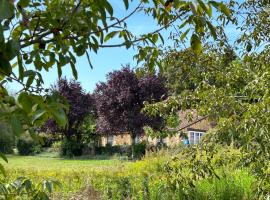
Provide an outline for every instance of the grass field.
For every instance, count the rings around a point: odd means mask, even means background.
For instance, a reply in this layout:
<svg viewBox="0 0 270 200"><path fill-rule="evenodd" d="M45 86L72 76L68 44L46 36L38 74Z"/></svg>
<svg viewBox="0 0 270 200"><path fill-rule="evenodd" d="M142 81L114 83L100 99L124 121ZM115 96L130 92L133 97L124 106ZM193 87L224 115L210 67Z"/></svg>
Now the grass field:
<svg viewBox="0 0 270 200"><path fill-rule="evenodd" d="M4 166L8 169L19 169L46 170L53 170L74 169L89 169L106 168L114 166L123 164L125 161L121 161L117 159L85 159L81 158L73 159L65 159L58 157L53 157L49 156L47 157L43 155L39 156L19 156L11 155L7 157L9 162Z"/></svg>
<svg viewBox="0 0 270 200"><path fill-rule="evenodd" d="M169 187L172 179L176 177L177 172L173 173L164 169L164 163L172 162L170 152L162 151L155 154L150 154L140 161L132 162L116 159L107 159L99 157L93 158L82 157L74 159L65 159L51 153L43 153L37 156L18 156L12 155L8 156L9 163L5 165L8 181L12 181L21 176L29 178L35 183L39 183L44 179L48 180L52 179L62 182L62 189L51 194L53 199L85 200L89 199L93 200L108 199L144 199L144 195L148 195L149 199L157 200L158 199L189 199L184 197L182 193L182 188L176 189ZM215 178L199 180L194 183L196 187L189 191L185 189L192 198L196 195L196 200L234 199L245 200L250 199L253 192L252 186L257 180L249 173L248 169L237 169L231 166L227 168L220 167L215 170L219 174L220 179ZM186 168L182 175L189 176Z"/></svg>
<svg viewBox="0 0 270 200"><path fill-rule="evenodd" d="M8 163L4 164L7 174L7 178L9 181L13 181L22 176L30 179L37 184L43 180L55 180L60 181L63 187L60 193L61 195L61 199L64 199L64 196L69 196L79 192L81 190L89 185L91 180L93 180L93 176L99 174L105 174L110 172L114 169L117 170L123 168L129 162L117 159L112 159L101 157L93 158L89 159L89 158L82 157L71 159L60 158L57 154L49 153L45 152L36 156L29 156L7 155ZM60 197L55 198L59 199Z"/></svg>

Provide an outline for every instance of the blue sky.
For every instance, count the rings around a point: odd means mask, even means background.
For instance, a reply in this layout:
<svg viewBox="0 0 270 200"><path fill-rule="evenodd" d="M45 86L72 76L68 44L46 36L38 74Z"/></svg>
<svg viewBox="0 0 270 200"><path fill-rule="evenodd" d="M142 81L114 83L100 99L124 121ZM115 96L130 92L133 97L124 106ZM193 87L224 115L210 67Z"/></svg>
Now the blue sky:
<svg viewBox="0 0 270 200"><path fill-rule="evenodd" d="M91 69L88 63L86 56L80 57L77 58L78 81L82 84L83 88L88 92L92 92L95 88L96 83L106 80L106 74L114 70L120 69L124 65L129 64L133 67L136 67L136 63L134 62L133 57L137 52L131 48L127 50L127 49L123 47L121 48L112 48L100 49L97 54L90 52L91 61L94 67L95 68ZM142 14L137 14L130 18L127 22L129 29L132 33L137 35L140 34L155 30L157 27L154 21L149 17L141 13ZM48 72L42 72L42 76L44 80L44 87L47 88L52 84L56 82L58 78L56 66ZM115 15L120 18L126 15L127 13L124 8L123 0L111 0L114 10ZM70 66L68 65L63 68L63 76L66 76L68 78L73 78ZM20 85L13 83L8 86L9 90L14 92L20 90ZM228 27L227 32L230 37L234 37L236 33L234 27ZM130 11L136 6L138 1L133 1L130 7ZM165 34L165 39L168 35L168 30L162 33ZM115 42L117 43L117 39Z"/></svg>

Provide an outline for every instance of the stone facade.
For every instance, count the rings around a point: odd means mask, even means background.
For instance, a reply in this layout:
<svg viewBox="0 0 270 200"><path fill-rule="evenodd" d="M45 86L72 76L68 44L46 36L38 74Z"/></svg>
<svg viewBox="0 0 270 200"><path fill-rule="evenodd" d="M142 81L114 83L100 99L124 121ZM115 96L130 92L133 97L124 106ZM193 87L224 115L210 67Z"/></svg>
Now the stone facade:
<svg viewBox="0 0 270 200"><path fill-rule="evenodd" d="M169 146L173 146L178 145L183 142L182 141L182 137L180 136L184 133L188 136L190 143L197 143L201 138L205 132L214 127L214 123L212 123L206 118L208 117L198 116L196 111L194 110L187 110L189 111L181 112L179 113L179 117L181 122L180 125L177 130L179 130L179 134L177 134L171 137L167 137L162 140L162 142ZM109 143L112 145L131 145L132 141L130 135L128 134L120 134L122 135L106 136L108 137L103 136L100 141L101 146L107 146L105 145ZM136 137L136 143L143 141L147 141L147 143L154 145L156 145L159 141L159 139L155 138L150 138L144 135L141 135Z"/></svg>

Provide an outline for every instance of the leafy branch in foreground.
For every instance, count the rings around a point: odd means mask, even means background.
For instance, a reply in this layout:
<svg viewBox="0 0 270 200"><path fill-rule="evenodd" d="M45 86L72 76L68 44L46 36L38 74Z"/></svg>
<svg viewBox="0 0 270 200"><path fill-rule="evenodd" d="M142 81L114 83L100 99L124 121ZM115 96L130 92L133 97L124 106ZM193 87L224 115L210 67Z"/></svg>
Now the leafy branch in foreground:
<svg viewBox="0 0 270 200"><path fill-rule="evenodd" d="M62 185L57 181L51 180L45 180L37 184L36 185L32 183L32 181L23 177L21 177L16 180L12 182L7 184L2 184L0 181L0 197L6 199L14 199L19 197L21 198L25 198L33 200L48 200L50 199L49 194L60 189L61 189Z"/></svg>
<svg viewBox="0 0 270 200"><path fill-rule="evenodd" d="M199 65L204 62L205 55L199 56L195 66L192 58L185 60L189 51L184 52L179 52L180 58L170 62L168 67L174 68L182 62L183 69L176 68L181 71L188 72L188 79L184 79L183 85L176 85L172 83L179 81L179 75L186 76L184 73L177 74L175 69L172 74L165 75L170 79L168 84L173 92L171 96L165 101L154 104L146 104L145 111L154 116L162 116L169 119L169 116L177 116L178 110L196 109L201 116L206 116L218 125L204 138L203 143L188 152L187 155L196 154L201 149L205 149L205 156L211 161L213 157L213 149L217 144L230 146L240 149L241 156L237 163L238 166L249 167L254 175L260 180L255 187L256 198L266 198L270 195L269 169L270 151L269 140L270 126L269 121L270 117L269 100L270 102L269 91L270 84L269 73L269 48L265 48L262 52L253 53L242 58L236 57L228 62L226 54L214 54L210 51L206 56L212 58L207 65ZM197 70L193 71L194 67L203 69L203 77ZM191 165L198 168L198 163L192 161ZM210 176L211 174L207 168L203 171ZM167 123L168 127L173 124ZM198 173L198 177L203 177Z"/></svg>
<svg viewBox="0 0 270 200"><path fill-rule="evenodd" d="M53 67L57 67L59 78L62 74L62 68L68 64L71 66L74 77L77 78L76 57L86 55L90 65L92 67L90 55L88 51L97 53L100 48L117 47L124 46L127 48L139 46L141 50L146 46L156 46L160 40L164 42L161 32L163 29L167 29L173 24L177 24L182 23L177 28L182 29L189 25L189 30L194 32L191 38L191 46L197 52L201 52L201 39L208 31L215 39L217 35L214 27L211 23L212 17L212 7L226 15L230 20L230 10L222 3L211 1L204 3L201 1L191 2L187 1L175 2L169 10L163 1L141 1L129 12L129 6L130 2L126 0L124 2L127 13L122 19L115 16L114 9L111 3L107 0L99 1L60 1L56 0L52 1L35 1L21 0L17 2L11 2L6 0L2 0L0 15L1 24L0 25L0 71L2 75L2 79L6 78L11 81L10 77L23 85L23 89L27 90L34 82L38 88L42 88L43 80L39 72L43 69L47 71ZM129 28L127 22L128 18L142 12L157 21L157 27L155 31L135 36ZM16 65L18 70L18 76L15 76L13 72ZM27 68L34 64L34 71ZM140 56L140 59L149 60L148 58ZM115 44L112 41L121 41ZM157 58L153 57L153 61Z"/></svg>

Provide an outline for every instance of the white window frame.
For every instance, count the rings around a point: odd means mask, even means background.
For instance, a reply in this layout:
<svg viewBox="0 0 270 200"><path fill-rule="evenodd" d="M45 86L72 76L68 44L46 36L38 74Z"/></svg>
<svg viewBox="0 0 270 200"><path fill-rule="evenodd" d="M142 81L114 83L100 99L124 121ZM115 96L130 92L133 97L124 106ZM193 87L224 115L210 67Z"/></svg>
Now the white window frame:
<svg viewBox="0 0 270 200"><path fill-rule="evenodd" d="M191 145L196 144L198 144L205 133L206 132L201 131L191 130L189 132L188 139L189 137L189 142ZM193 133L193 137L191 136Z"/></svg>
<svg viewBox="0 0 270 200"><path fill-rule="evenodd" d="M107 137L107 144L113 145L114 143L114 135L111 135Z"/></svg>
<svg viewBox="0 0 270 200"><path fill-rule="evenodd" d="M140 142L141 135L140 137L140 135L136 135L135 140L135 144L141 143Z"/></svg>

